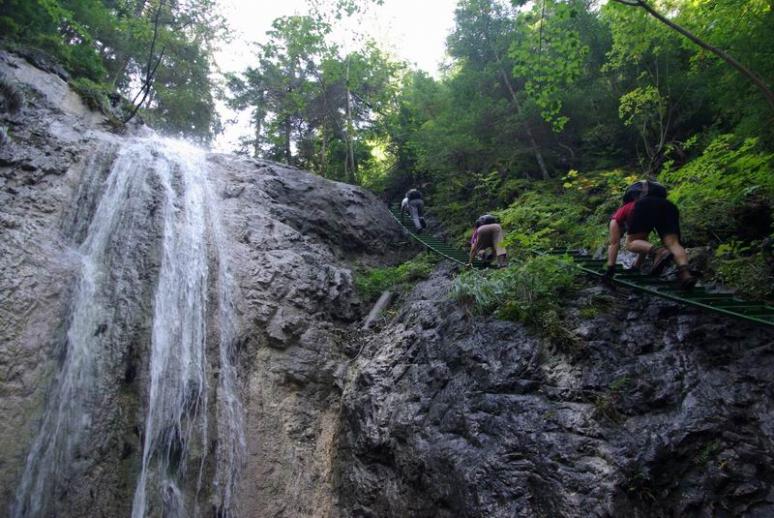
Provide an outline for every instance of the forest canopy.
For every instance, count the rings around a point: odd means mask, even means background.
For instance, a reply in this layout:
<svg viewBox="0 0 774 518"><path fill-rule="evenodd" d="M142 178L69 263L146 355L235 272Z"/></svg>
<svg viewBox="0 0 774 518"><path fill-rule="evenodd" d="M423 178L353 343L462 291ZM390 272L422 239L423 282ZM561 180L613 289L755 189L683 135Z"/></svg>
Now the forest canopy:
<svg viewBox="0 0 774 518"><path fill-rule="evenodd" d="M219 131L220 123L215 108L215 83L212 77L214 45L225 38L225 22L217 13L215 0L0 0L0 32L4 46L22 52L31 49L45 52L60 62L72 76L74 86L93 100L103 103L105 97L115 91L126 96L134 107L142 103L144 119L160 130L206 143Z"/></svg>

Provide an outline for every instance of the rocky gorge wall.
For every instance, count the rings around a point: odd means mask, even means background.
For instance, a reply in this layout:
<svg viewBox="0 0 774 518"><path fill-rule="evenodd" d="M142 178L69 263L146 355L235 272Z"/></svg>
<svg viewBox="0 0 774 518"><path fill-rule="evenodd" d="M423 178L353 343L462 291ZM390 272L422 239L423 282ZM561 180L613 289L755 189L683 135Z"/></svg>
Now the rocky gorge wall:
<svg viewBox="0 0 774 518"><path fill-rule="evenodd" d="M442 267L405 297L406 302L389 324L367 340L342 399L342 428L337 473L345 516L522 517L565 517L774 516L774 345L771 331L686 308L671 302L590 285L567 303L564 325L574 338L573 343L542 337L519 324L473 315L447 297L454 273Z"/></svg>
<svg viewBox="0 0 774 518"><path fill-rule="evenodd" d="M15 507L15 515L129 516L135 499L135 514L233 516L333 516L332 453L338 421L338 395L345 380L350 325L360 318L361 307L353 288L353 267L356 263L381 264L390 246L403 239L383 205L370 193L281 165L217 154L204 154L194 167L207 169L208 184L197 187L186 162L199 152L167 144L140 126L130 127L125 135L114 135L105 117L88 109L59 76L31 66L19 57L0 53L0 73L24 101L16 109L2 113L0 124L8 130L0 150L0 508L11 510L30 464L56 463L45 478L34 465L31 497ZM217 353L218 335L223 333L221 290L218 270L226 260L235 284L233 360L237 363L237 394L243 415L238 432L245 440L239 452L237 487L224 490L223 444L234 431L225 426L228 395L221 382L232 353ZM179 370L187 387L167 387L181 393L180 405L192 405L168 425L152 414L156 343L175 348L176 340L196 340L185 328L205 328L201 351L207 356L199 371L190 371L193 358L159 367L162 376L176 376ZM82 291L83 261L94 256L88 244L104 215L112 220L99 252L92 301L94 328L78 335L88 343L79 349L75 343L73 321L88 318L72 308ZM138 473L153 462L158 441L170 442L164 469L176 472L179 481L148 476L148 506L137 508ZM189 307L167 308L172 321L158 323L159 306L165 304L165 291L204 282L204 297L181 290L180 303L207 308L205 314L193 317ZM67 425L68 433L56 436L52 453L32 456L39 431L50 419L52 404L60 407L56 420ZM56 392L70 386L69 393L82 398L71 410ZM159 334L183 325L178 339L158 341ZM206 265L176 257L199 253L204 246ZM179 282L163 281L170 264L178 269ZM75 352L86 356L87 368L71 367ZM114 207L102 207L115 184L127 190L108 200ZM212 200L206 192L188 194L192 187L212 191ZM202 213L195 207L201 203L214 205ZM232 504L224 505L225 493L233 492ZM181 412L162 404L158 412ZM123 177L115 169L132 168ZM185 470L174 465L181 462L191 465ZM69 378L63 372L81 368ZM47 500L36 510L34 500ZM199 276L187 270L204 268Z"/></svg>
<svg viewBox="0 0 774 518"><path fill-rule="evenodd" d="M774 516L774 346L770 332L667 302L589 284L565 304L571 343L544 337L520 324L475 316L447 296L455 271L446 263L398 300L375 332L358 331L365 308L354 289L353 272L360 265L383 265L411 251L381 202L367 191L269 162L175 148L138 125L116 135L104 116L87 108L60 77L0 52L0 74L22 94L20 107L0 113L8 137L0 141L0 442L0 509L11 509L64 367L72 356L74 316L92 325L81 333L95 360L86 371L95 381L79 402L88 418L66 449L66 475L50 481L45 510L31 516L130 516L146 457L154 356L159 330L175 327L158 319L165 293L200 283L200 312L202 364L196 375L184 379L182 419L195 432L183 438L168 433L170 460L187 464L170 486L149 474L147 516L331 517L368 516L510 517L515 516ZM100 224L100 205L122 159L134 145L126 196L116 196L113 231L105 235L96 301L99 312L76 313L72 307L82 291L84 245ZM168 246L170 227L200 238L200 246ZM165 276L175 249L195 257L178 262L173 283ZM233 283L233 309L223 296L224 264ZM235 402L222 381L233 365ZM202 198L187 196L186 181L205 190ZM189 210L203 219L191 229L184 225ZM239 419L227 415L238 402ZM236 471L233 488L227 482L232 467ZM223 348L224 328L233 336ZM201 168L207 175L185 180ZM229 445L238 462L228 462ZM208 210L195 211L200 200Z"/></svg>

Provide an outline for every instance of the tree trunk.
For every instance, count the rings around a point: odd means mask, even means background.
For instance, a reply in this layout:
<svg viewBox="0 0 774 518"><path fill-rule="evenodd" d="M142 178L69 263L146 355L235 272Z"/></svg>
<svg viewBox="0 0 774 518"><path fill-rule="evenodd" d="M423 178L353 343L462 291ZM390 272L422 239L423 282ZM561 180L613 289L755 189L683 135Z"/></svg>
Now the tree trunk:
<svg viewBox="0 0 774 518"><path fill-rule="evenodd" d="M253 154L254 158L260 158L261 152L260 144L262 127L263 115L259 110L261 109L257 107L254 117L255 134L255 138L253 146Z"/></svg>
<svg viewBox="0 0 774 518"><path fill-rule="evenodd" d="M284 136L284 156L286 164L291 165L292 152L291 151L291 123L288 117L283 124Z"/></svg>
<svg viewBox="0 0 774 518"><path fill-rule="evenodd" d="M354 150L353 135L354 129L352 117L351 94L349 80L350 74L349 57L347 57L346 72L346 109L347 127L346 131L347 149L347 154L345 162L345 175L352 184L356 184L356 167L354 157Z"/></svg>
<svg viewBox="0 0 774 518"><path fill-rule="evenodd" d="M145 7L147 3L147 0L138 0L135 5L134 8L134 13L135 17L140 17L143 13Z"/></svg>
<svg viewBox="0 0 774 518"><path fill-rule="evenodd" d="M491 42L488 37L484 38L489 42L491 51L494 55L501 77L509 93L518 114L522 115L523 112L521 104L511 83L509 76L503 66L503 63L497 48L497 42ZM539 148L536 140L527 120L525 120L524 124L529 143L538 165L543 179L550 179L550 176ZM485 18L488 32L489 27L489 21L488 10L481 13Z"/></svg>
<svg viewBox="0 0 774 518"><path fill-rule="evenodd" d="M534 154L542 175L543 179L551 179L543 158L529 124L525 120L525 128L528 138L530 146ZM518 100L517 96L505 71L501 65L498 56L498 68L505 84L510 94L517 111L521 116L522 110L521 105Z"/></svg>
<svg viewBox="0 0 774 518"><path fill-rule="evenodd" d="M117 85L124 77L131 61L131 56L127 53L116 51L115 66L110 82L111 86L114 90L117 90Z"/></svg>
<svg viewBox="0 0 774 518"><path fill-rule="evenodd" d="M326 158L327 148L327 133L326 128L324 122L321 128L321 142L320 155L319 159L320 161L319 172L322 177L327 177L327 162Z"/></svg>
<svg viewBox="0 0 774 518"><path fill-rule="evenodd" d="M125 74L128 67L131 61L131 56L129 52L121 52L120 49L116 51L116 63L119 63L116 67L115 72L110 82L113 89L116 89L119 80L121 80ZM135 4L131 14L136 18L140 18L142 16L147 0L138 0Z"/></svg>
<svg viewBox="0 0 774 518"><path fill-rule="evenodd" d="M154 56L155 48L158 38L159 32L161 11L163 4L161 0L159 0L159 5L155 12L154 21L154 30L149 53L146 69L146 74L143 85L141 89L132 101L134 106L130 114L123 121L124 124L128 123L137 113L145 101L149 96L154 78L157 70L162 61L165 50L164 46L160 52L158 58L154 65ZM134 105L140 95L143 95L138 104Z"/></svg>
<svg viewBox="0 0 774 518"><path fill-rule="evenodd" d="M705 42L689 31L665 17L656 11L644 0L615 0L616 2L633 7L641 7L649 14L658 20L687 38L702 48L714 54L719 57L751 81L760 91L764 96L773 112L774 110L774 94L762 78L756 73L748 68L724 51Z"/></svg>
<svg viewBox="0 0 774 518"><path fill-rule="evenodd" d="M385 290L381 295L369 313L361 328L361 329L366 330L370 328L373 323L379 316L389 305L392 299L392 294L389 290Z"/></svg>

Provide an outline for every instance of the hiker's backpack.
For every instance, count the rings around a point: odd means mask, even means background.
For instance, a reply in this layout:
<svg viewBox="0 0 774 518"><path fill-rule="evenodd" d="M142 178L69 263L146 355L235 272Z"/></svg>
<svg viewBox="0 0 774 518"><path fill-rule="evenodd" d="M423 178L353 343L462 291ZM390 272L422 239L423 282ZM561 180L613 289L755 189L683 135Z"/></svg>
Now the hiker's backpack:
<svg viewBox="0 0 774 518"><path fill-rule="evenodd" d="M490 224L497 223L497 219L493 216L489 214L487 214L480 216L477 220L478 226Z"/></svg>
<svg viewBox="0 0 774 518"><path fill-rule="evenodd" d="M667 198L667 190L663 185L657 182L648 180L643 180L635 183L628 187L625 192L623 198L623 202L626 203L638 200L648 196L658 197L663 198Z"/></svg>
<svg viewBox="0 0 774 518"><path fill-rule="evenodd" d="M417 189L412 189L407 192L406 197L410 200L422 199L421 193Z"/></svg>

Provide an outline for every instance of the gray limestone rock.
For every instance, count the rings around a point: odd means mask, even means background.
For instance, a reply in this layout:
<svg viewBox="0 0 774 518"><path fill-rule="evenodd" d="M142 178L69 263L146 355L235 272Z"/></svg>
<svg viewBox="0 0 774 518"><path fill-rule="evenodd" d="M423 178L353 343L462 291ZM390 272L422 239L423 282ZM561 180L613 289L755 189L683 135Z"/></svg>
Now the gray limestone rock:
<svg viewBox="0 0 774 518"><path fill-rule="evenodd" d="M606 309L589 321L576 316L581 348L573 352L514 323L471 317L445 295L451 282L448 272L441 271L416 287L395 319L367 342L351 373L343 398L341 440L336 472L344 516L508 517L519 516L765 516L774 510L774 445L772 441L774 349L771 332L658 300L622 292L610 294L595 286L584 290L573 300L567 301L568 313L604 296Z"/></svg>
<svg viewBox="0 0 774 518"><path fill-rule="evenodd" d="M390 246L404 238L382 203L366 191L276 164L209 153L206 164L223 233L220 250L210 252L212 272L217 271L216 257L228 256L237 287L237 391L243 407L247 457L241 460L236 512L240 516L333 515L332 454L338 416L336 406L347 356L346 334L364 311L353 287L353 268L361 263L380 264L389 259ZM0 509L11 507L28 455L66 353L72 300L80 277L79 245L85 240L116 156L129 140L148 133L137 127L124 138L103 130L104 117L90 111L60 77L39 69L15 55L0 52L0 73L26 96L18 114L0 113L0 125L13 127L12 137L0 148L0 295L0 414ZM92 337L99 345L99 390L88 401L91 418L67 479L57 481L45 507L60 516L126 516L130 512L141 461L149 381L150 329L161 254L162 228L160 209L162 187L151 173L131 191L128 211L120 217L120 232L110 237L105 260L115 266L110 275L113 316L95 326ZM215 401L209 401L212 445L191 444L191 463L202 462L205 479L219 470L208 450L217 451L219 423ZM219 511L215 485L198 492L197 503L203 514ZM209 386L216 387L221 368L215 348L210 345ZM183 479L181 491L196 493L196 476ZM212 284L211 306L217 297Z"/></svg>

